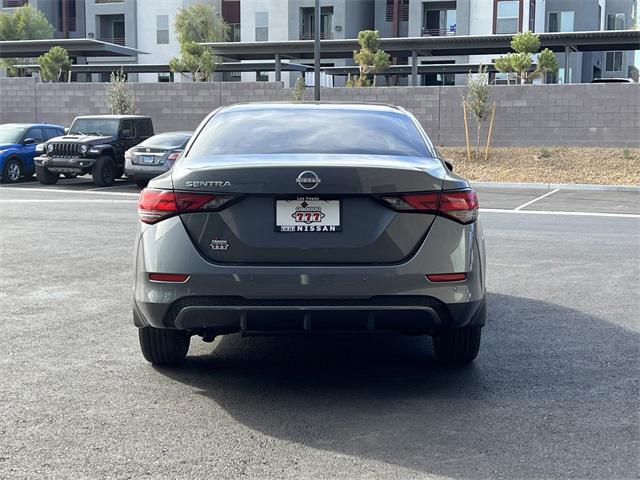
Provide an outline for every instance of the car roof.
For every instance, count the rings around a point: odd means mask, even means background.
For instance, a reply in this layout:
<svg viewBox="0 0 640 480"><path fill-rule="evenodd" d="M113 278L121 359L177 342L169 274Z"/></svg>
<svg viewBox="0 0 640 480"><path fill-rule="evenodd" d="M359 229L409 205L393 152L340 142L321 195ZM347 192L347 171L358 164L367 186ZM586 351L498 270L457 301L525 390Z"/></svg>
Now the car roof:
<svg viewBox="0 0 640 480"><path fill-rule="evenodd" d="M192 131L169 131L167 132L160 132L155 134L154 136L165 135L178 135L191 136L195 133Z"/></svg>
<svg viewBox="0 0 640 480"><path fill-rule="evenodd" d="M7 123L0 125L0 126L4 126L25 127L44 127L55 128L64 129L64 127L59 125L52 124L38 123Z"/></svg>
<svg viewBox="0 0 640 480"><path fill-rule="evenodd" d="M120 115L107 114L103 115L80 115L75 118L88 118L95 119L93 118L114 119L150 119L150 116L138 115Z"/></svg>
<svg viewBox="0 0 640 480"><path fill-rule="evenodd" d="M223 107L222 110L227 111L246 111L282 109L283 110L343 110L396 113L408 113L401 107L389 104L381 103L349 102L248 102L246 103L239 103Z"/></svg>

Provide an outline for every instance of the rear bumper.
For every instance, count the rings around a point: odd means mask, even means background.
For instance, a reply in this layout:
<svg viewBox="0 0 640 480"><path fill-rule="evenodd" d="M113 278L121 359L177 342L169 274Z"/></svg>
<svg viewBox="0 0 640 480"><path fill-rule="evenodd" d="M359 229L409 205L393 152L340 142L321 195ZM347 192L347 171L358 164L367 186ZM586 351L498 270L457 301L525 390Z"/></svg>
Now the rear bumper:
<svg viewBox="0 0 640 480"><path fill-rule="evenodd" d="M136 304L134 310L134 323L139 327L150 325L160 328L168 328L202 332L208 331L218 334L241 332L247 334L272 333L355 332L393 332L415 334L427 334L437 330L460 327L469 325L484 326L486 314L486 303L485 298L478 301L448 305L430 296L383 296L366 299L299 299L251 300L240 297L194 296L182 298L172 303L166 312L157 311L158 315L145 315L143 311L150 313L155 309L153 304ZM161 325L150 324L146 318L161 319Z"/></svg>
<svg viewBox="0 0 640 480"><path fill-rule="evenodd" d="M352 331L385 330L426 333L436 329L484 324L485 310L484 240L479 222L465 226L438 217L418 251L411 259L399 265L289 266L258 266L214 264L202 257L187 234L179 218L175 217L150 226L144 226L137 243L136 274L134 293L134 321L137 327L176 328L190 330L212 329L217 332L290 331ZM466 272L466 279L460 282L432 283L425 278L426 273ZM186 273L190 277L183 283L158 282L149 280L149 273Z"/></svg>
<svg viewBox="0 0 640 480"><path fill-rule="evenodd" d="M137 180L149 180L164 173L170 169L170 165L150 166L136 165L132 164L130 160L125 160L125 167L124 171L126 176L130 179Z"/></svg>

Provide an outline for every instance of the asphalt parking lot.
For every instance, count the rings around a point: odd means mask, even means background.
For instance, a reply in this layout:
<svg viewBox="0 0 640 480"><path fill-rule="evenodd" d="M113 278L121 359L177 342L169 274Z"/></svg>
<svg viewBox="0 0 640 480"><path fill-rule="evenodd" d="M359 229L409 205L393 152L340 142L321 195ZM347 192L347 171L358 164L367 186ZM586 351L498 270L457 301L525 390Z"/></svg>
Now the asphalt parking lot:
<svg viewBox="0 0 640 480"><path fill-rule="evenodd" d="M640 193L521 189L478 189L488 250L489 316L479 357L472 366L458 371L434 363L428 338L391 336L264 338L221 337L211 345L194 338L186 365L180 369L154 369L142 359L131 318L132 250L136 229L136 187L121 180L115 187L96 190L88 179L78 178L47 188L35 182L0 187L0 315L3 329L0 352L0 478L451 478L534 478L627 479L639 476L640 441L638 411L640 243Z"/></svg>

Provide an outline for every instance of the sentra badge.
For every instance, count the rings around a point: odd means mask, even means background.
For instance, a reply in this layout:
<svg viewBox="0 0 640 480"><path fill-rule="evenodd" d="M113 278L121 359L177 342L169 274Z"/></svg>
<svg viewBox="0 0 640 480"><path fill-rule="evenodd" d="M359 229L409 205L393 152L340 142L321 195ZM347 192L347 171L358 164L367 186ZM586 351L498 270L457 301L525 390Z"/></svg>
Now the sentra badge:
<svg viewBox="0 0 640 480"><path fill-rule="evenodd" d="M186 187L230 187L232 182L227 181L186 181L185 184Z"/></svg>

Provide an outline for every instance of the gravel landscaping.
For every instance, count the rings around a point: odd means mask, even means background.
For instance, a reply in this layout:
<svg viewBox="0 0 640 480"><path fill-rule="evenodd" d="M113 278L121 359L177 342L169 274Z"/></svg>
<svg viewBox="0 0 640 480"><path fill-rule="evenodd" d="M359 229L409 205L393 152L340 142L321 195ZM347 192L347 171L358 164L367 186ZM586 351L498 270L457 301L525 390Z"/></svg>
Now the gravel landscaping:
<svg viewBox="0 0 640 480"><path fill-rule="evenodd" d="M453 147L441 147L440 150L445 158L453 163L455 172L471 181L504 182L596 184L623 185L640 185L640 149L559 147L492 148L488 160L468 161L465 148Z"/></svg>

